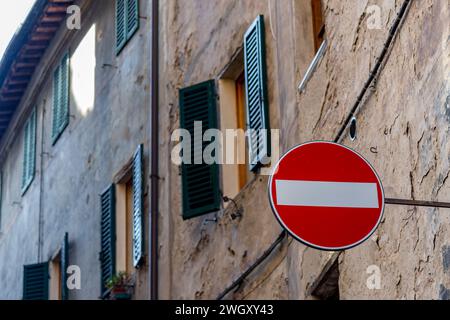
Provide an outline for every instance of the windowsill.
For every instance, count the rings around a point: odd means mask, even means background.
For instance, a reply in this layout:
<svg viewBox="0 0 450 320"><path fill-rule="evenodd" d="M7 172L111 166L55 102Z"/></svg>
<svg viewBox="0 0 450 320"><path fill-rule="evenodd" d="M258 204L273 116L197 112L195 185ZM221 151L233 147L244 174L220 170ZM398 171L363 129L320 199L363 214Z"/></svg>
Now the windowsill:
<svg viewBox="0 0 450 320"><path fill-rule="evenodd" d="M318 66L326 51L327 45L327 40L324 40L316 54L307 70L305 75L303 79L300 83L298 87L299 92L302 93L304 92L306 88L308 83L312 77L316 70Z"/></svg>

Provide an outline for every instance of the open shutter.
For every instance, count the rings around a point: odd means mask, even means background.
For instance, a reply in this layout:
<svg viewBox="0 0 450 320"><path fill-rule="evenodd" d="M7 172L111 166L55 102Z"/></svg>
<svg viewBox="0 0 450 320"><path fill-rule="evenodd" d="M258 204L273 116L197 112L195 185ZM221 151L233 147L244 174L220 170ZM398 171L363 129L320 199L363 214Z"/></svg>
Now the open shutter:
<svg viewBox="0 0 450 320"><path fill-rule="evenodd" d="M132 37L139 27L139 0L116 0L116 54L119 54L126 44L128 40Z"/></svg>
<svg viewBox="0 0 450 320"><path fill-rule="evenodd" d="M117 53L122 49L126 42L126 31L125 10L126 0L116 0L116 51Z"/></svg>
<svg viewBox="0 0 450 320"><path fill-rule="evenodd" d="M30 141L29 137L30 133L30 129L29 122L27 122L25 126L23 145L24 143L23 150L23 162L22 183L22 193L24 192L27 186L28 174L28 170L29 164L28 166L29 156L29 149L30 149L29 145Z"/></svg>
<svg viewBox="0 0 450 320"><path fill-rule="evenodd" d="M69 123L69 91L70 73L69 56L67 53L63 58L61 62L61 80L60 84L61 86L60 90L61 96L61 105L60 109L61 109L59 116L60 116L59 123L59 133L61 133Z"/></svg>
<svg viewBox="0 0 450 320"><path fill-rule="evenodd" d="M24 266L23 291L23 300L49 300L49 277L48 262L44 263Z"/></svg>
<svg viewBox="0 0 450 320"><path fill-rule="evenodd" d="M101 276L101 296L103 297L107 290L105 284L116 274L115 265L116 236L115 233L115 186L111 185L100 197L101 199L101 250L100 254Z"/></svg>
<svg viewBox="0 0 450 320"><path fill-rule="evenodd" d="M69 246L68 233L65 233L64 238L61 249L61 294L62 300L69 300L68 294L67 279L68 279L67 274L67 269L69 265Z"/></svg>
<svg viewBox="0 0 450 320"><path fill-rule="evenodd" d="M127 15L126 19L127 27L127 39L130 39L139 27L139 1L137 0L127 0Z"/></svg>
<svg viewBox="0 0 450 320"><path fill-rule="evenodd" d="M37 122L36 115L36 109L34 109L31 116L30 121L31 121L30 126L30 137L29 135L30 141L29 163L29 173L28 178L30 183L33 179L35 174L36 160L36 120Z"/></svg>
<svg viewBox="0 0 450 320"><path fill-rule="evenodd" d="M52 138L54 142L57 137L59 125L60 102L60 98L61 96L60 92L61 84L61 69L58 65L58 67L55 71L53 77L53 100L52 121Z"/></svg>
<svg viewBox="0 0 450 320"><path fill-rule="evenodd" d="M53 108L52 115L53 119L52 126L52 136L53 144L55 144L61 134L67 126L69 122L69 107L70 91L69 93L70 79L69 81L70 73L69 56L67 53L62 59L60 64L54 73L53 80Z"/></svg>
<svg viewBox="0 0 450 320"><path fill-rule="evenodd" d="M183 218L188 219L213 212L219 210L221 201L219 186L219 169L217 163L210 165L203 163L203 152L205 148L210 142L202 142L202 148L195 149L194 136L194 122L202 121L202 135L209 129L217 129L217 114L216 105L215 82L212 80L180 90L180 127L189 131L191 135L191 159L190 164L182 163ZM202 159L202 164L195 164L195 159Z"/></svg>
<svg viewBox="0 0 450 320"><path fill-rule="evenodd" d="M133 236L133 263L134 267L138 267L142 261L143 256L144 252L144 236L143 231L144 227L143 214L143 145L140 145L137 150L133 158L132 173L133 199L133 228L132 232Z"/></svg>
<svg viewBox="0 0 450 320"><path fill-rule="evenodd" d="M266 71L265 52L265 42L264 21L263 16L259 16L245 34L244 41L245 73L246 91L247 119L247 127L248 131L250 170L255 172L270 156L270 132L268 107Z"/></svg>
<svg viewBox="0 0 450 320"><path fill-rule="evenodd" d="M36 150L36 112L34 109L29 119L25 125L24 140L23 161L22 184L22 193L25 193L32 181L34 177L35 172Z"/></svg>

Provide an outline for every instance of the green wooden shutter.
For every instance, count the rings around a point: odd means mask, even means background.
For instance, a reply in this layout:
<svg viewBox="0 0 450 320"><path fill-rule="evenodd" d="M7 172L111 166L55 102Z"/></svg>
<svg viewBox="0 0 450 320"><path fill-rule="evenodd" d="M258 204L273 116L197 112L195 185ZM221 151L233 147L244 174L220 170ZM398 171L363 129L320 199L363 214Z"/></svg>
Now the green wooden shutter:
<svg viewBox="0 0 450 320"><path fill-rule="evenodd" d="M70 64L69 55L65 54L61 61L60 65L57 68L54 73L53 80L53 109L52 113L53 117L52 128L52 136L53 144L55 144L62 133L69 123L70 84Z"/></svg>
<svg viewBox="0 0 450 320"><path fill-rule="evenodd" d="M127 0L127 15L126 19L127 27L127 40L129 40L139 28L139 1L137 0Z"/></svg>
<svg viewBox="0 0 450 320"><path fill-rule="evenodd" d="M23 300L49 300L49 277L48 262L37 264L24 266L23 291Z"/></svg>
<svg viewBox="0 0 450 320"><path fill-rule="evenodd" d="M67 279L68 279L67 275L67 271L69 264L69 246L68 233L65 233L64 238L61 249L61 292L62 300L69 300L68 294Z"/></svg>
<svg viewBox="0 0 450 320"><path fill-rule="evenodd" d="M29 123L28 121L25 125L24 136L23 145L24 143L23 150L23 161L22 182L22 193L24 193L27 186L28 172L29 151L30 147L29 148L30 138L29 140L30 132L30 128Z"/></svg>
<svg viewBox="0 0 450 320"><path fill-rule="evenodd" d="M256 171L267 158L270 157L271 148L270 141L270 127L269 123L266 66L265 57L265 41L264 20L263 16L259 16L245 34L244 41L245 73L246 91L247 119L247 126L248 132L250 168L251 171Z"/></svg>
<svg viewBox="0 0 450 320"><path fill-rule="evenodd" d="M60 134L65 129L69 122L69 87L70 77L69 72L70 74L69 56L67 53L63 58L61 62L61 84L60 82L61 88L60 90L61 94L61 111L59 115L60 116L59 123L59 128Z"/></svg>
<svg viewBox="0 0 450 320"><path fill-rule="evenodd" d="M58 121L60 117L59 115L60 109L60 101L61 93L60 95L61 81L61 68L58 66L56 70L54 71L53 80L53 98L52 121L52 138L55 143L56 137L57 139L59 125Z"/></svg>
<svg viewBox="0 0 450 320"><path fill-rule="evenodd" d="M116 0L116 54L119 54L126 44L132 37L139 28L139 0Z"/></svg>
<svg viewBox="0 0 450 320"><path fill-rule="evenodd" d="M36 162L36 128L37 120L36 109L34 109L31 116L30 131L30 148L29 169L29 177L30 184L33 179L35 174Z"/></svg>
<svg viewBox="0 0 450 320"><path fill-rule="evenodd" d="M124 46L126 42L126 23L125 19L126 7L126 0L116 0L116 52L118 53Z"/></svg>
<svg viewBox="0 0 450 320"><path fill-rule="evenodd" d="M101 250L100 254L101 276L101 296L103 297L107 290L106 285L107 281L111 279L116 273L115 266L116 262L115 253L116 249L115 204L115 186L113 185L101 194Z"/></svg>
<svg viewBox="0 0 450 320"><path fill-rule="evenodd" d="M143 145L140 145L137 150L133 158L132 173L133 199L133 228L132 232L133 236L133 263L134 267L138 267L142 261L143 256L144 252L144 235L143 231L144 227L143 202Z"/></svg>
<svg viewBox="0 0 450 320"><path fill-rule="evenodd" d="M36 151L36 110L33 110L29 119L25 125L24 140L23 162L22 185L22 194L24 194L30 185L34 178L35 173Z"/></svg>
<svg viewBox="0 0 450 320"><path fill-rule="evenodd" d="M209 129L217 129L217 118L215 84L213 80L180 90L180 127L189 131L191 135L191 164L182 163L183 218L188 219L213 212L220 209L221 200L219 186L219 169L217 163L210 165L204 163L200 164L195 164L194 159L203 155L203 151L210 142L203 142L201 150L194 150L194 121L202 121L202 133Z"/></svg>

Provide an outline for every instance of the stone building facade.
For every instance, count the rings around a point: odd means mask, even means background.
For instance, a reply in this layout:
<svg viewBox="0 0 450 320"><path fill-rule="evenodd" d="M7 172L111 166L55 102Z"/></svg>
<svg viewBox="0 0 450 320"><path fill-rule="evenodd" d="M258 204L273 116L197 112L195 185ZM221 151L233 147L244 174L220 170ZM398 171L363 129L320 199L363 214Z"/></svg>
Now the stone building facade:
<svg viewBox="0 0 450 320"><path fill-rule="evenodd" d="M48 274L48 298L65 297L63 282L76 273L64 273L65 265L80 267L80 287L66 292L69 299L94 299L110 297L102 281L118 271L127 271L132 277L134 299L189 299L449 299L450 280L450 248L447 209L386 205L382 223L373 236L359 247L343 252L322 252L306 247L285 235L270 209L267 191L269 165L252 165L251 136L246 144L237 138L246 159L242 163L192 167L175 162L174 149L180 143L173 134L180 127L192 131L193 120L208 119L207 128L243 130L260 125L273 131L270 139L260 138L258 146L272 147L272 161L295 145L312 140L337 141L359 152L373 165L382 180L386 197L447 202L449 165L448 117L450 84L449 9L447 0L263 0L128 1L122 8L116 0L78 1L52 0L35 6L36 17L28 16L33 34L39 36L49 16L60 16L59 24L45 43L23 91L14 91L18 62L25 63L24 52L2 61L2 95L0 117L0 167L2 173L0 243L0 298L21 299L25 295L26 266L41 266L33 272ZM64 101L64 85L55 85L55 74L64 77L64 56L69 55L68 115L55 130L55 99ZM81 8L81 30L66 28L67 7L75 4ZM150 200L157 186L157 220L151 213L156 204ZM35 44L31 38L17 40L25 49ZM357 136L349 137L349 127L353 118ZM258 86L259 96L253 100L254 86ZM156 100L158 119L152 118ZM201 171L208 183L196 176ZM159 35L159 47L155 45L155 34ZM157 17L151 5L158 4ZM157 147L151 142L157 132ZM16 104L6 101L16 96ZM159 164L153 173L152 163Z"/></svg>
<svg viewBox="0 0 450 320"><path fill-rule="evenodd" d="M139 19L139 27L118 54L115 33L115 1L82 1L79 3L64 1L38 1L34 7L40 10L34 26L43 28L50 18L64 17L54 36L49 42L34 72L6 133L2 138L2 206L0 258L2 273L0 281L3 287L0 298L11 299L21 299L24 295L24 266L49 262L49 297L61 297L60 282L57 268L65 234L68 233L68 264L79 267L80 275L78 289L69 290L68 299L98 299L101 295L100 245L101 241L101 208L100 196L111 184L116 183L117 242L124 241L123 236L127 223L121 215L127 212L129 181L127 168L140 144L144 146L144 163L148 162L150 93L149 88L149 43L147 33L150 28L150 19ZM55 141L53 135L55 100L55 72L65 55L69 56L69 105L68 124ZM34 178L25 193L21 187L24 149L24 124L29 118L33 109L36 114L36 149ZM69 30L66 25L67 8L75 3L81 8L81 29ZM142 299L148 298L147 273L146 268L136 270L136 296ZM116 263L117 272L131 270L119 248L130 246L117 244ZM143 17L150 16L148 1L139 1L139 15ZM26 47L33 40L27 40ZM20 53L18 59L27 53Z"/></svg>

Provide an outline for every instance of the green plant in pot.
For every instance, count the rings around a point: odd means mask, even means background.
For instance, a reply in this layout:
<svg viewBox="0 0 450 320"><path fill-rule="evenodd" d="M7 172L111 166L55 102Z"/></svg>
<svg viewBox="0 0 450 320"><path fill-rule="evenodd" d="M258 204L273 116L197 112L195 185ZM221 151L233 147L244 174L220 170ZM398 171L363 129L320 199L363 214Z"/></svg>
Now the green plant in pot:
<svg viewBox="0 0 450 320"><path fill-rule="evenodd" d="M113 276L106 284L106 287L110 290L111 294L111 298L115 300L131 300L131 295L130 290L133 286L131 277L125 272L119 272L118 274Z"/></svg>

